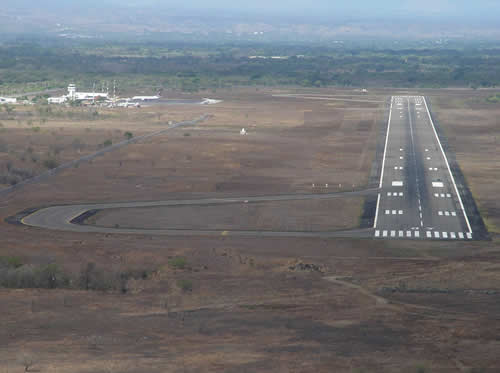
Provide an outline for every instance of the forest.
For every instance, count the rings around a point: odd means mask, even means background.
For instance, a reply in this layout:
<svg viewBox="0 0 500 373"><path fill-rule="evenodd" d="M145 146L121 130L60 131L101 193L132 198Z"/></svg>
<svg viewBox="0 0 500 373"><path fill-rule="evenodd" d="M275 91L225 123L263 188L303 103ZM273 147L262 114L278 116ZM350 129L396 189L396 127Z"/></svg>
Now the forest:
<svg viewBox="0 0 500 373"><path fill-rule="evenodd" d="M65 87L70 81L90 88L94 82L115 80L123 90L149 86L152 91L166 88L192 92L200 90L243 85L271 86L286 85L309 87L340 86L345 87L413 87L430 88L453 87L497 87L500 83L500 48L493 45L461 48L444 47L408 48L401 46L397 48L338 45L248 44L243 45L145 42L82 42L74 41L69 45L56 42L19 41L0 45L0 94L21 93L27 90Z"/></svg>

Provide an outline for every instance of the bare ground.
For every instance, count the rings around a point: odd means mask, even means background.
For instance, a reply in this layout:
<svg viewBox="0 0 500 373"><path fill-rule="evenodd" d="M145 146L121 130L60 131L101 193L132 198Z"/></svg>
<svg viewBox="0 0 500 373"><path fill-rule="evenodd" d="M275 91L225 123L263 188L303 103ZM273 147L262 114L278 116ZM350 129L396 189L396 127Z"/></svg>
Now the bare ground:
<svg viewBox="0 0 500 373"><path fill-rule="evenodd" d="M126 293L67 290L23 290L1 289L0 372L21 371L21 354L31 355L39 372L256 372L418 372L496 372L499 364L498 320L500 281L499 246L496 234L490 242L440 242L218 237L157 237L53 232L2 223L0 255L18 255L28 264L56 262L75 275L90 261L110 271L131 268L147 268L153 270L150 279L129 281ZM259 91L228 92L222 106L167 108L164 115L184 119L207 111L215 117L193 129L180 129L146 144L136 144L64 173L42 184L30 185L0 201L0 214L4 218L28 207L59 203L168 199L175 198L301 192L312 190L312 183L333 185L342 190L367 183L378 128L383 122L383 105L326 102L274 99ZM497 109L483 106L481 98L459 115L456 100L466 100L472 92L431 92L432 103L480 206L494 206L496 154L488 137L468 127L484 121L463 120L465 115L483 118L488 131L493 131ZM137 132L160 126L157 115L139 122L113 121L110 125ZM188 263L183 269L173 268L169 261L181 255ZM182 291L179 280L191 281L193 290ZM343 214L354 220L350 209L332 215L333 221ZM347 94L343 91L319 90L321 94ZM500 218L492 208L489 219L494 223ZM248 137L237 134L243 126L249 130ZM387 91L372 95L383 101ZM450 101L437 102L437 97L449 97Z"/></svg>

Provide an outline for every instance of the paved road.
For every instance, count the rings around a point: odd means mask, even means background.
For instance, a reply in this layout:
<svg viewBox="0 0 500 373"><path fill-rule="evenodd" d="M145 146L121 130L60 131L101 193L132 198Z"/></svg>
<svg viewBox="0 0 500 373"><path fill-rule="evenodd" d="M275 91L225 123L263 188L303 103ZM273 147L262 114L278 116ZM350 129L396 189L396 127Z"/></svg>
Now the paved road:
<svg viewBox="0 0 500 373"><path fill-rule="evenodd" d="M212 235L235 236L292 237L372 237L372 229L363 229L328 232L288 232L266 231L234 231L165 229L131 229L109 228L87 225L73 224L72 221L88 211L121 208L195 205L199 206L219 204L252 203L271 201L288 201L292 200L325 199L376 194L378 189L371 190L322 194L301 194L226 198L216 198L185 200L115 203L83 205L54 206L41 209L21 219L21 224L46 229L77 232L143 234L168 235Z"/></svg>
<svg viewBox="0 0 500 373"><path fill-rule="evenodd" d="M378 196L374 236L378 238L431 239L472 239L473 233L453 176L430 114L425 98L421 96L396 96L391 98L391 105L383 159L380 183L381 192Z"/></svg>

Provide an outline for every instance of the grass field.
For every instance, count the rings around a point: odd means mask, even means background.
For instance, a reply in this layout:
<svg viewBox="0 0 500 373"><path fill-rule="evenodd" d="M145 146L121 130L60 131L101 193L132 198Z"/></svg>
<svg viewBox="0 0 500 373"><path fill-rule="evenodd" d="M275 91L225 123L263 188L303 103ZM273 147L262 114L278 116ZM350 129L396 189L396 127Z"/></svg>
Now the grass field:
<svg viewBox="0 0 500 373"><path fill-rule="evenodd" d="M60 162L79 154L70 145L76 136L88 145L82 152L90 152L109 137L116 142L127 130L138 135L162 128L168 120L192 119L206 113L212 117L195 127L180 128L149 141L128 146L36 184L26 186L0 200L0 257L18 257L23 267L55 263L75 281L83 279L95 263L94 281L104 281L105 276L133 271L145 276L128 277L118 290L84 290L74 283L59 289L1 289L0 372L21 371L28 356L34 361L32 371L49 372L387 372L496 372L499 362L500 244L494 231L491 241L471 242L391 241L357 239L137 236L56 232L8 224L3 219L29 207L58 204L320 192L343 190L362 188L368 181L379 131L385 120L387 97L397 92L380 90L369 94L373 102L315 100L272 96L289 92L283 89L261 90L246 88L219 93L224 102L214 106L173 106L104 113L100 120L50 119L40 125L40 133L14 120L3 120L2 137L9 149L2 157L2 163L13 158L19 168L27 165L18 159L25 144L22 133L30 134L34 153L44 154L52 145L66 144L60 155ZM101 225L186 226L190 224L220 227L311 230L355 226L360 214L360 199L267 203L246 208L213 206L205 210L138 209L130 216L120 209L95 216ZM500 216L495 191L499 189L496 145L498 108L485 100L492 92L465 90L425 91L475 197L490 226L498 227ZM356 99L360 92L327 89L302 92ZM238 134L243 126L249 132L245 137ZM51 136L52 131L68 136Z"/></svg>

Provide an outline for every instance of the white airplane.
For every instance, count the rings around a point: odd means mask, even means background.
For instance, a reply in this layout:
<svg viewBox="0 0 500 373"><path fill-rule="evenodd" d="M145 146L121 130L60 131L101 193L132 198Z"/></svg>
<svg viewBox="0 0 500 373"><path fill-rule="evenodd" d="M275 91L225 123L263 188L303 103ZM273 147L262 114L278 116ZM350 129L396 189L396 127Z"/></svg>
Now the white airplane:
<svg viewBox="0 0 500 373"><path fill-rule="evenodd" d="M158 96L134 96L132 99L132 100L137 101L151 101L158 100L161 98Z"/></svg>
<svg viewBox="0 0 500 373"><path fill-rule="evenodd" d="M200 103L203 105L217 104L221 102L221 100L216 100L207 98L203 98L202 102Z"/></svg>

